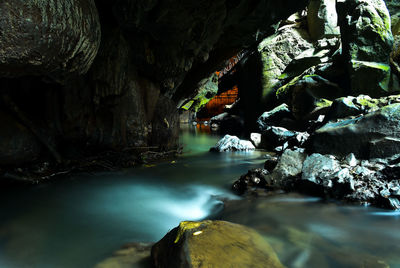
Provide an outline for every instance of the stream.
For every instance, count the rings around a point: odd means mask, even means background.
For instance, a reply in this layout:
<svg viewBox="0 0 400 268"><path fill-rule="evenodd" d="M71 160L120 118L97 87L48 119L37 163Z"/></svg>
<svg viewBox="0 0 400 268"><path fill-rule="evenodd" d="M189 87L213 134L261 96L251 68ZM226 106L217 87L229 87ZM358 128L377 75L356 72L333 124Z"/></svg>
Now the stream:
<svg viewBox="0 0 400 268"><path fill-rule="evenodd" d="M185 145L184 155L173 161L114 172L74 175L73 178L59 180L25 189L0 189L0 268L91 267L108 257L123 244L131 242L156 242L183 220L199 220L211 217L243 224L254 228L267 238L276 251L282 263L288 267L388 267L400 267L400 213L368 207L345 206L295 194L280 195L270 198L242 200L229 191L231 183L249 169L263 165L265 152L229 153L209 153L209 148L217 142L220 137L201 132L192 127L182 131L181 142ZM224 205L220 199L227 200Z"/></svg>

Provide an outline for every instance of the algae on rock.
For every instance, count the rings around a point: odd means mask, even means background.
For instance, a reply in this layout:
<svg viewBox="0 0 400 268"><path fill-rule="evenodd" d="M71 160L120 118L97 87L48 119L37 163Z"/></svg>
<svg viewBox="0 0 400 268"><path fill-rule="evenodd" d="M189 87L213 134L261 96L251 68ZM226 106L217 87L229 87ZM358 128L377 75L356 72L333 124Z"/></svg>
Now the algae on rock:
<svg viewBox="0 0 400 268"><path fill-rule="evenodd" d="M274 250L264 238L254 230L244 226L224 221L208 221L198 222L181 222L179 226L170 231L165 237L153 246L151 255L156 268L179 267L183 268L210 267L260 267L279 268L284 267L280 262Z"/></svg>

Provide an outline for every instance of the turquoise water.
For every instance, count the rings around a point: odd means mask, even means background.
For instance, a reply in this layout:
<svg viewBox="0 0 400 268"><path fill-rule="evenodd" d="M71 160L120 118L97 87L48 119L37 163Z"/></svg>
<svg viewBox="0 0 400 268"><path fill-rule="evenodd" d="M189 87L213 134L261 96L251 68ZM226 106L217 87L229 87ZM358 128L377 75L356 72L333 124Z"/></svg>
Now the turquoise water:
<svg viewBox="0 0 400 268"><path fill-rule="evenodd" d="M283 195L267 199L241 200L229 192L231 183L250 168L262 166L264 152L236 153L209 153L208 149L218 141L218 137L188 129L182 133L182 143L186 145L184 155L173 161L152 166L114 172L77 175L71 178L20 190L0 190L0 268L29 267L91 267L109 256L122 245L129 242L150 242L159 240L182 220L198 220L217 215L222 219L240 223L253 227L269 239L284 264L289 267L380 267L385 262L394 267L400 267L400 214L371 208L339 206L332 203L324 203L317 199L295 195ZM220 199L229 200L223 205Z"/></svg>

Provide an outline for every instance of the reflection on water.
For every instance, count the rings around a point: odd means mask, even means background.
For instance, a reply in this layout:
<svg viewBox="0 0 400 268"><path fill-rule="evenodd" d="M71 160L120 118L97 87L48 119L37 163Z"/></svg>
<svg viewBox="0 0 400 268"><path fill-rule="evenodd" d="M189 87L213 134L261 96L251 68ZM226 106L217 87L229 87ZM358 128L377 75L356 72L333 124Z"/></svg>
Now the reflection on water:
<svg viewBox="0 0 400 268"><path fill-rule="evenodd" d="M294 195L282 195L267 199L241 200L229 193L231 181L252 167L259 167L263 161L263 152L231 153L209 153L208 149L217 142L219 137L186 130L182 136L182 143L186 144L183 156L174 161L157 165L118 172L77 176L73 179L27 189L8 191L0 190L0 268L31 267L90 267L107 257L126 242L156 241L182 220L198 220L221 211L222 205L219 199L227 199L224 210L218 217L250 226L258 230L269 239L284 264L289 267L383 267L383 261L394 267L400 267L399 250L400 235L399 214L387 211L362 207L345 207L323 203L319 199Z"/></svg>
<svg viewBox="0 0 400 268"><path fill-rule="evenodd" d="M247 225L256 229L268 238L284 264L289 267L386 267L387 263L391 267L400 267L400 249L399 245L400 239L400 219L396 217L381 217L382 213L389 213L375 208L342 206L332 203L321 203L318 199L292 194L277 197L242 201L229 201L226 206L221 218L230 221Z"/></svg>
<svg viewBox="0 0 400 268"><path fill-rule="evenodd" d="M199 220L219 211L222 207L220 199L233 199L237 198L228 191L231 180L248 169L259 165L262 161L262 153L244 154L217 154L208 152L209 148L217 142L218 138L201 133L186 131L182 138L182 143L186 144L184 155L176 160L149 168L143 167L125 171L92 175L83 174L74 178L32 188L10 191L0 190L0 268L29 267L90 267L107 257L124 243L140 241L146 242L157 241L182 220Z"/></svg>

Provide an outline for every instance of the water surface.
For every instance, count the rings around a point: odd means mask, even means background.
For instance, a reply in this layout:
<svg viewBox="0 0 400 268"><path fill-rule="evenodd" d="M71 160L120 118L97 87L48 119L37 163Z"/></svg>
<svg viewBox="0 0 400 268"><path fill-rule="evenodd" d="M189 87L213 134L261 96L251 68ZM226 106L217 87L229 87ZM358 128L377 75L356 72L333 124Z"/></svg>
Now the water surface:
<svg viewBox="0 0 400 268"><path fill-rule="evenodd" d="M12 190L0 190L0 268L39 267L71 267L76 268L91 267L109 256L125 242L150 242L159 240L182 220L198 220L218 214L218 218L247 225L256 229L268 239L286 267L384 267L385 262L395 268L400 266L400 214L395 212L365 207L352 207L323 202L318 199L291 194L266 199L240 200L229 192L231 182L251 168L262 166L264 152L240 153L209 153L208 149L217 142L219 137L188 129L182 134L182 143L186 145L184 156L170 162L116 172L77 175L72 178L41 185L28 189ZM228 199L224 209L220 199Z"/></svg>

